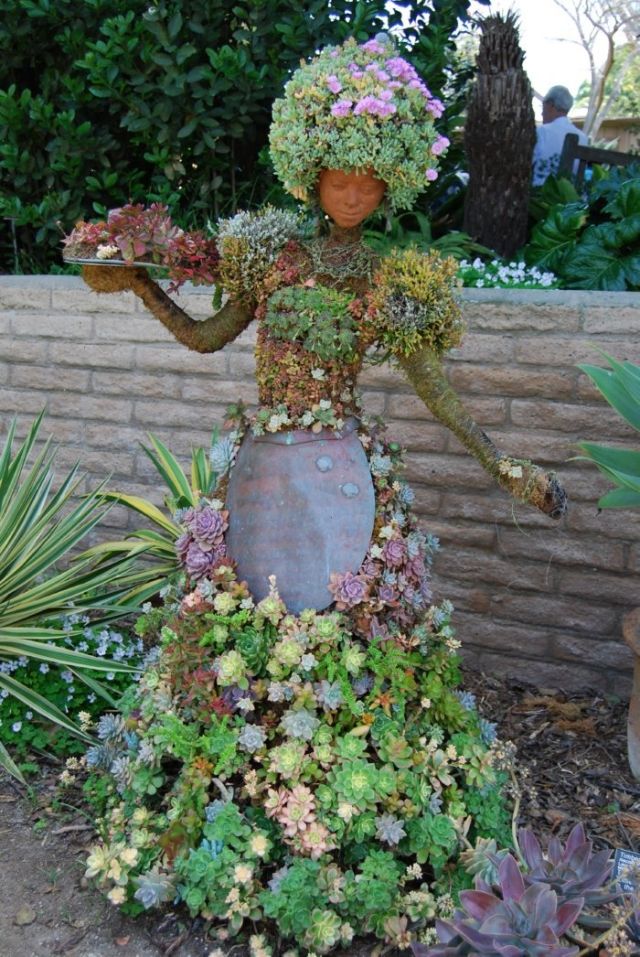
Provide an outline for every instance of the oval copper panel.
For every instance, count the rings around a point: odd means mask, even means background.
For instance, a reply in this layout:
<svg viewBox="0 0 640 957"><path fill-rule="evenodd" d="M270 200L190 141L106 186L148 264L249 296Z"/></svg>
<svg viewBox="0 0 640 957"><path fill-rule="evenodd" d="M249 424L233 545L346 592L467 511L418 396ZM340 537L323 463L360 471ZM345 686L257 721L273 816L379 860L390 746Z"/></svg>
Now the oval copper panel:
<svg viewBox="0 0 640 957"><path fill-rule="evenodd" d="M269 592L269 575L275 575L279 592L289 611L297 613L306 608L325 609L333 600L327 586L331 572L357 572L369 546L375 516L375 495L367 458L356 432L357 421L349 420L341 434L325 429L317 434L304 430L254 437L251 433L245 436L230 476L226 504L229 511L229 527L225 536L229 555L237 562L239 579L247 581L253 597L259 602Z"/></svg>

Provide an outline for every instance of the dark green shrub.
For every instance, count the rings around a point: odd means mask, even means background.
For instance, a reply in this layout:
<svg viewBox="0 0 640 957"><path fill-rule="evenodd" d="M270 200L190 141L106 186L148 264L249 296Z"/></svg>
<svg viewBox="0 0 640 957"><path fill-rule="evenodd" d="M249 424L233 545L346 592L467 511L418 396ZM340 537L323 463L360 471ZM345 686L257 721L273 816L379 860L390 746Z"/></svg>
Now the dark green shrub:
<svg viewBox="0 0 640 957"><path fill-rule="evenodd" d="M389 14L383 0L306 0L293 4L285 0L241 0L235 5L195 0L86 0L82 5L65 0L0 0L0 182L0 271L45 271L59 261L60 224L67 233L76 221L130 201L166 202L179 224L187 228L202 227L209 217L283 197L272 177L266 147L271 105L293 67L320 46L340 41L351 34L362 40L386 26L400 28L400 13ZM459 19L467 17L468 0L433 0L428 4L409 3L398 42L414 44L409 54L435 95L453 94L453 114L459 112L463 79L451 67L455 55L451 37Z"/></svg>
<svg viewBox="0 0 640 957"><path fill-rule="evenodd" d="M527 264L555 272L564 288L619 291L640 289L640 164L613 169L607 173L600 169L585 193L579 193L568 180L550 177L534 199L533 210L540 218L533 229L530 241L523 251Z"/></svg>

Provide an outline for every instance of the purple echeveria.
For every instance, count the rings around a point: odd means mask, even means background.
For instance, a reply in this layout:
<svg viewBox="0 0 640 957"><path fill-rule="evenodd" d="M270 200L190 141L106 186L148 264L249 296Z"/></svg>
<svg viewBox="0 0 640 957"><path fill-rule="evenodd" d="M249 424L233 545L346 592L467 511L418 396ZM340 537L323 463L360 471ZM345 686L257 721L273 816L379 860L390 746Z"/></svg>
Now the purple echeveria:
<svg viewBox="0 0 640 957"><path fill-rule="evenodd" d="M543 883L553 889L562 900L570 900L578 897L584 898L585 906L596 907L614 900L619 896L617 892L612 892L607 885L612 867L610 851L604 850L594 854L592 842L587 839L583 825L579 822L571 831L564 846L555 836L550 839L546 853L542 851L540 844L531 830L522 828L517 835L522 855L529 869L524 876L525 883L530 884L537 882Z"/></svg>
<svg viewBox="0 0 640 957"><path fill-rule="evenodd" d="M533 883L527 888L516 860L509 854L500 863L496 891L480 878L476 879L476 889L460 892L461 909L457 910L450 921L436 920L436 928L441 944L432 947L417 943L411 944L415 957L464 957L472 955L486 955L506 957L576 957L579 948L562 946L560 939L575 922L583 906L582 898L564 902L559 907L556 893L543 883Z"/></svg>
<svg viewBox="0 0 640 957"><path fill-rule="evenodd" d="M209 506L205 506L196 510L195 514L189 525L189 529L197 543L204 548L208 546L219 545L223 539L223 533L227 526L224 516L221 512Z"/></svg>
<svg viewBox="0 0 640 957"><path fill-rule="evenodd" d="M356 697L362 697L370 691L374 684L374 680L373 675L369 673L365 673L365 674L357 678L352 681L352 688Z"/></svg>
<svg viewBox="0 0 640 957"><path fill-rule="evenodd" d="M407 546L405 540L401 538L394 538L387 541L383 548L383 560L389 566L393 568L397 568L403 565L407 558Z"/></svg>
<svg viewBox="0 0 640 957"><path fill-rule="evenodd" d="M204 577L212 568L216 558L216 554L215 550L203 550L199 544L192 542L189 546L185 558L185 564L187 572L190 577L195 579Z"/></svg>
<svg viewBox="0 0 640 957"><path fill-rule="evenodd" d="M191 535L187 532L183 532L178 538L175 543L175 547L178 557L183 564L185 562L188 550L193 541Z"/></svg>
<svg viewBox="0 0 640 957"><path fill-rule="evenodd" d="M390 585L382 584L378 590L378 599L385 604L391 604L397 601L398 596L394 588Z"/></svg>
<svg viewBox="0 0 640 957"><path fill-rule="evenodd" d="M334 597L338 609L343 609L353 607L364 601L368 596L369 586L367 581L359 575L355 575L351 572L347 572L343 575L334 572L330 577L329 590Z"/></svg>

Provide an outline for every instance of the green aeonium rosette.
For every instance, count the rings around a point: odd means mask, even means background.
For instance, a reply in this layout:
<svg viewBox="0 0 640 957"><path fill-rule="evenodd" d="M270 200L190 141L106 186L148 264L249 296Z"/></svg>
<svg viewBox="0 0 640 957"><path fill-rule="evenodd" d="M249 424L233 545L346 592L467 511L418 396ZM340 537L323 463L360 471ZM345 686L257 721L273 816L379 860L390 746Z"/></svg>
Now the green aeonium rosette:
<svg viewBox="0 0 640 957"><path fill-rule="evenodd" d="M296 71L285 89L284 97L275 102L270 137L271 156L275 170L289 192L301 200L312 197L320 171L324 168L349 171L370 170L387 184L387 198L392 209L410 208L421 191L437 177L437 156L448 147L448 140L435 130L434 120L442 114L443 104L432 95L411 65L399 55L390 39L381 35L360 45L352 38L339 47L330 47Z"/></svg>

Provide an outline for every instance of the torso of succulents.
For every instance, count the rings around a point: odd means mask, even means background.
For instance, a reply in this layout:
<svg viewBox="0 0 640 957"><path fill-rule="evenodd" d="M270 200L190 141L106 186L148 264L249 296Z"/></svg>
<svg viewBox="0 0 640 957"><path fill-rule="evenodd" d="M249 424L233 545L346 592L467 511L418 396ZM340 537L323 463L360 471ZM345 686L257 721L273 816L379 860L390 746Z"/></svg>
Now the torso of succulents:
<svg viewBox="0 0 640 957"><path fill-rule="evenodd" d="M255 249L248 254L247 245L233 236L223 239L222 279L224 287L233 296L252 300L258 325L256 353L256 370L260 407L256 421L269 431L318 425L339 428L346 417L359 414L355 385L366 351L372 340L366 317L366 297L377 262L375 253L363 246L356 231L334 229L329 235L304 242L295 238L286 242L266 268Z"/></svg>

